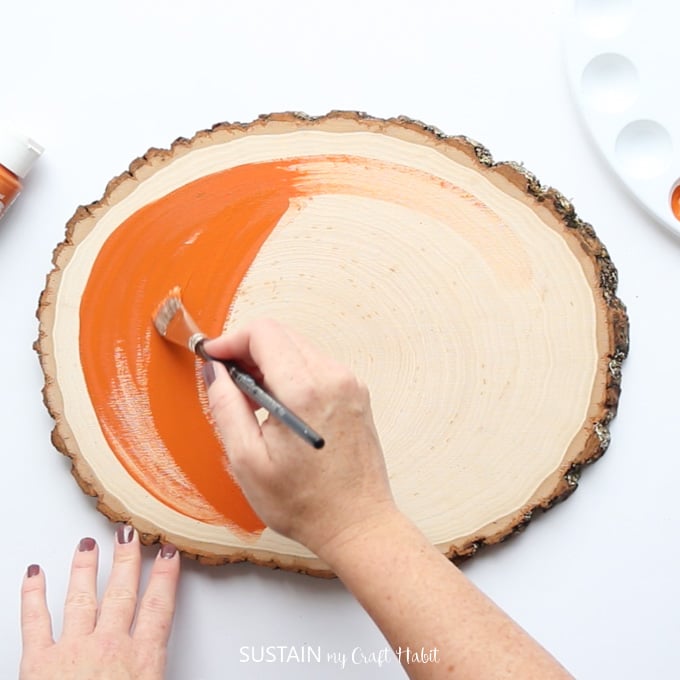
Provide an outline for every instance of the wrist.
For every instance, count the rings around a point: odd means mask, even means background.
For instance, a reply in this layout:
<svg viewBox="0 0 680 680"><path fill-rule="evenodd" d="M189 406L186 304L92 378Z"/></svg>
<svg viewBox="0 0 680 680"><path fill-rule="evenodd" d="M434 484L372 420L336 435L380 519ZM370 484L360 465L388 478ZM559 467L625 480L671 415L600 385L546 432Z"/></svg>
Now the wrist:
<svg viewBox="0 0 680 680"><path fill-rule="evenodd" d="M369 509L362 512L358 518L348 523L328 539L316 547L313 551L337 573L347 560L352 560L363 553L372 552L386 541L391 541L396 536L401 535L409 528L416 529L391 500L376 504Z"/></svg>

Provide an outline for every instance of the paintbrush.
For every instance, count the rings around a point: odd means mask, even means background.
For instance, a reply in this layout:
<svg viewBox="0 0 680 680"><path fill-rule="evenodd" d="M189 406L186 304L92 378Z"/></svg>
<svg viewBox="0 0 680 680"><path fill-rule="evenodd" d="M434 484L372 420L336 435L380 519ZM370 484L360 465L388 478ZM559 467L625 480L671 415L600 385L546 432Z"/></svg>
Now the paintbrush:
<svg viewBox="0 0 680 680"><path fill-rule="evenodd" d="M287 426L295 433L316 449L324 447L324 439L255 381L253 377L230 361L213 357L206 352L204 345L207 336L203 334L182 303L178 288L174 288L158 307L153 317L154 326L162 337L191 351L206 361L214 361L223 364L237 387L254 402L265 409L274 417Z"/></svg>

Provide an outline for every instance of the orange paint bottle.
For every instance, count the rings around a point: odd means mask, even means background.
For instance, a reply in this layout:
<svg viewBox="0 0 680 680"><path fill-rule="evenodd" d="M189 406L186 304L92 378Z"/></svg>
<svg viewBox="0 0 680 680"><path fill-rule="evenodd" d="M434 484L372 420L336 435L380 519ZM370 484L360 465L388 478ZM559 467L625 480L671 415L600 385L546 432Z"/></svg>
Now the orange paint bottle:
<svg viewBox="0 0 680 680"><path fill-rule="evenodd" d="M31 139L22 135L5 131L0 131L0 219L20 192L23 186L23 180L29 172L34 162L43 153L43 148Z"/></svg>

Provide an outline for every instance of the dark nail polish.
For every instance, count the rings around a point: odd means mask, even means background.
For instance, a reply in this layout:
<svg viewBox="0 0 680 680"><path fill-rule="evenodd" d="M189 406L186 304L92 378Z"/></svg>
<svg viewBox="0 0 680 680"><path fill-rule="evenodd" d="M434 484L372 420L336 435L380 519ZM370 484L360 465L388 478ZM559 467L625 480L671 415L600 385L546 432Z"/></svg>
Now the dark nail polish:
<svg viewBox="0 0 680 680"><path fill-rule="evenodd" d="M28 566L27 571L27 576L30 578L35 576L39 574L40 570L40 566L36 564L32 564Z"/></svg>
<svg viewBox="0 0 680 680"><path fill-rule="evenodd" d="M202 369L203 378L206 386L208 388L212 385L215 380L215 370L212 362L208 361L203 364Z"/></svg>
<svg viewBox="0 0 680 680"><path fill-rule="evenodd" d="M96 543L93 538L88 537L81 539L78 549L81 552L85 552L92 551L95 547Z"/></svg>
<svg viewBox="0 0 680 680"><path fill-rule="evenodd" d="M166 544L161 547L160 553L160 557L166 559L170 559L174 557L177 552L177 548L171 544Z"/></svg>
<svg viewBox="0 0 680 680"><path fill-rule="evenodd" d="M116 529L116 539L119 544L127 544L131 542L134 536L134 530L132 526L124 524L119 524Z"/></svg>

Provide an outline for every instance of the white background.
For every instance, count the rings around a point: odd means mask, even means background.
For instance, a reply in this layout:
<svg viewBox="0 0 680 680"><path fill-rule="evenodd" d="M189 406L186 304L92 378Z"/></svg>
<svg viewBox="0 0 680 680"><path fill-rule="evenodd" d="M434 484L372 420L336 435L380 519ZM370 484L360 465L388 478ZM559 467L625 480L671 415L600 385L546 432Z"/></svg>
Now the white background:
<svg viewBox="0 0 680 680"><path fill-rule="evenodd" d="M37 334L35 311L54 246L63 239L65 225L77 206L100 198L107 181L152 146L161 147L220 121L248 121L262 113L292 109L320 115L331 109L360 109L377 116L409 115L452 134L467 134L488 146L497 160L517 160L573 200L580 216L593 224L619 270L621 295L631 318L631 354L624 367L623 393L608 454L584 473L578 491L507 544L484 552L464 567L467 574L581 679L676 678L680 672L680 559L677 545L678 445L678 291L680 287L680 241L650 219L626 193L590 140L570 95L563 62L562 28L571 7L567 0L371 1L335 3L123 0L108 4L71 0L26 0L4 4L0 21L3 66L0 81L0 117L13 121L47 147L19 200L0 224L0 299L2 303L0 430L2 436L0 598L0 678L15 678L20 652L18 594L25 565L38 561L47 572L50 603L58 632L70 558L79 539L90 534L100 541L105 574L110 560L113 528L71 479L68 460L54 450L49 439L52 423L41 402L42 375L32 346ZM312 645L326 652L379 651L386 643L340 583L243 565L210 568L185 560L167 677L172 680L222 680L228 678L402 678L398 664L345 666L241 663L240 647L269 645ZM147 567L156 550L146 549Z"/></svg>

